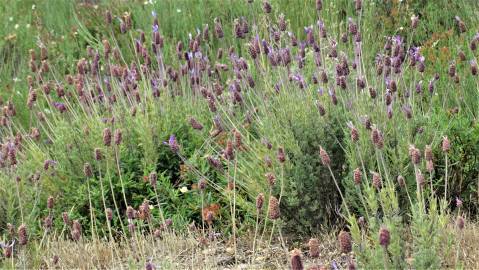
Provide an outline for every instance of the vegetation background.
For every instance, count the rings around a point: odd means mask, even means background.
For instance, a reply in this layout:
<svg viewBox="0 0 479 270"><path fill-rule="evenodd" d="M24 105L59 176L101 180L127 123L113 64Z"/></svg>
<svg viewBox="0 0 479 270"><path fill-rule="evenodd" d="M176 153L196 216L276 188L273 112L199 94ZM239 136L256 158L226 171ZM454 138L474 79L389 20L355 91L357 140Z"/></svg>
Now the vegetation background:
<svg viewBox="0 0 479 270"><path fill-rule="evenodd" d="M271 0L272 13L264 15L264 1L229 0L83 1L64 0L32 1L12 1L0 7L0 102L6 115L11 103L16 108L9 124L0 127L0 137L4 146L20 132L26 139L16 169L3 168L0 177L0 228L4 233L4 243L8 243L9 223L16 227L27 224L29 236L38 242L25 253L33 255L31 260L2 261L5 266L32 267L42 266L54 267L53 256L62 256L65 268L79 263L78 258L65 258L64 250L89 248L72 244L66 236L69 229L60 217L65 212L71 220L80 220L86 239L97 234L106 239L108 233L103 220L107 219L106 206L116 210L108 229L113 228L112 239L122 235L129 220L123 218L129 206L136 209L148 200L155 222L138 224L138 235L143 235L149 226L163 226L167 217L181 240L160 239L166 243L177 242L176 250L188 250L198 242L187 229L193 220L197 225L205 222L207 211L214 213L214 228L226 238L237 233L251 242L259 220L255 200L259 193L280 198L281 218L276 224L287 238L288 247L280 242L280 249L304 246L305 239L315 234L324 241L324 250L342 250L335 244L328 245L336 231L345 228L352 235L358 267L400 268L477 267L478 261L470 256L478 247L471 247L463 254L460 248L477 239L475 225L479 201L479 130L477 126L478 80L469 70L478 53L470 47L477 38L479 7L477 1L363 0L360 16L354 0L325 1L319 13L314 0ZM247 59L257 90L244 93L247 106L239 108L229 104L218 105L220 113L212 113L207 101L194 96L194 88L185 79L175 86L166 87L158 102L149 95L152 86L142 83L146 101L116 107L112 112L95 105L90 113L75 105L68 105L69 117L55 112L40 82L33 87L42 98L32 110L26 106L32 91L27 76L32 76L30 48L40 54L40 48L47 49L50 72L47 78L55 85L77 71L79 60L90 57L87 48L103 51L106 38L119 50L123 64L142 61L135 51L135 42L143 30L148 38L153 34L152 23L156 15L163 40L162 61L177 69L182 63L177 54L178 41L188 44L207 24L212 33L215 19L222 22L224 39L213 38L202 45L202 52L214 63L227 62L217 56L218 49L234 49L239 57ZM257 68L247 48L255 37L251 32L247 39L237 38L234 25L243 17L260 37L271 37L281 13L286 18L289 35L284 33L278 47L285 46L291 34L304 41L307 37L307 27L315 25L319 17L327 27L328 37L338 41L339 49L354 58L354 42L340 43L342 35L350 31L348 18L353 18L360 28L362 42L361 61L369 86L378 90L378 101L370 101L368 95L356 96L338 91L339 106L333 106L324 90L309 81L323 69L334 82L336 62L325 60L321 69L314 66L314 50L309 48L305 56L310 59L300 73L308 82L307 91L297 91L295 83L285 83L283 94L273 95L278 81L289 79L286 72L270 69L265 55ZM406 68L397 78L400 90L391 109L392 118L388 119L389 107L382 106L388 94L385 78L376 74L378 56L392 36L401 36L408 54L410 48L418 46L426 64L426 70L419 75ZM426 173L426 164L411 164L411 145L422 150L431 145L434 157L434 173L427 174L432 189L416 197L418 171ZM146 236L138 259L133 251L124 252L131 267L141 267L149 260L166 267L174 267L175 256L151 259L157 245L148 246L150 239ZM237 148L235 162L224 162L224 169L218 170L208 162L208 157L222 157L227 144L239 132L245 149ZM377 170L387 184L377 195L369 184L358 189L353 180L355 168L360 168L367 183ZM125 143L109 148L104 146L105 128L122 129ZM371 142L370 130L363 124L369 118L384 135L385 147L379 151ZM375 236L385 225L392 235L389 253ZM465 216L470 230L456 235L456 218ZM52 215L55 234L47 237L43 219ZM376 213L368 222L370 229L361 232L358 217ZM126 15L134 23L128 34L122 34L120 28ZM118 253L90 263L116 264ZM319 153L321 146L328 152L332 163L326 167ZM234 77L224 72L218 80L228 87ZM431 93L409 97L418 84ZM170 149L172 133L180 147L179 155ZM399 189L395 179L400 175L405 178L407 189ZM100 147L106 157L101 161L95 160L93 152ZM93 166L93 177L84 177L85 163ZM420 17L419 27L411 31L411 16ZM190 125L192 117L206 127L199 131ZM351 137L351 125L359 130L359 144ZM450 139L451 151L442 151L443 137ZM280 148L286 151L286 163L276 159ZM316 101L326 106L325 117L318 113ZM152 172L157 173L158 188L154 188L150 182ZM277 184L268 186L268 172L276 176ZM104 23L107 10L114 14L113 23ZM232 178L239 187L236 193L227 188ZM362 73L357 72L348 84L353 88ZM274 267L290 264L289 258L281 258ZM109 248L107 243L96 243L96 251ZM49 120L44 124L36 118L43 112ZM35 140L31 130L40 129L40 140ZM266 217L263 230L274 231ZM216 137L211 135L219 126L225 130ZM199 189L203 177L208 183L206 190ZM437 194L447 194L437 199L420 199ZM137 105L139 117L132 116L130 110ZM217 262L204 262L205 268L216 267ZM238 208L231 215L233 195ZM50 209L47 202L52 196L56 204ZM325 256L320 263L328 264L331 256ZM431 252L425 252L437 243L440 247ZM413 118L407 116L409 106L413 108ZM463 32L457 18L468 28ZM231 247L231 240L224 240L224 246ZM425 258L410 263L408 258ZM204 83L212 88L216 80ZM344 205L354 213L346 215ZM351 263L343 255L344 266ZM363 252L369 244L372 252ZM451 76L451 64L456 70ZM339 179L340 193L335 183Z"/></svg>

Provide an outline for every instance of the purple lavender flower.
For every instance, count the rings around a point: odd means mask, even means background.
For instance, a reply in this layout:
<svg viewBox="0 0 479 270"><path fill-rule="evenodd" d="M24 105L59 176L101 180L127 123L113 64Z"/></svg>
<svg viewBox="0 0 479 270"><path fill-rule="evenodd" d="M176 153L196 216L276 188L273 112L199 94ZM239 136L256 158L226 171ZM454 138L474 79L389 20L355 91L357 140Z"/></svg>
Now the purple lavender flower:
<svg viewBox="0 0 479 270"><path fill-rule="evenodd" d="M67 109L65 105L65 104L57 102L54 102L54 107L60 111L62 113L64 113Z"/></svg>
<svg viewBox="0 0 479 270"><path fill-rule="evenodd" d="M169 146L171 150L175 153L178 153L179 151L179 146L176 139L175 135L172 134L169 139L168 142L164 142L164 144Z"/></svg>

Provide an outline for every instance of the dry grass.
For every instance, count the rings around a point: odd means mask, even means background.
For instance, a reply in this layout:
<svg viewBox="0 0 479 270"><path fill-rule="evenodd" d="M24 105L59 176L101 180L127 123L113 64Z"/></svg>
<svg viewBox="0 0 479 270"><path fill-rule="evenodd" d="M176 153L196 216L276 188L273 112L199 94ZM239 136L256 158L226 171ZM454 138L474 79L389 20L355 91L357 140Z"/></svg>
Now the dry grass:
<svg viewBox="0 0 479 270"><path fill-rule="evenodd" d="M20 250L14 260L4 261L3 267L37 269L145 269L146 263L151 262L158 269L284 269L289 268L290 251L296 248L301 250L305 269L315 266L326 266L328 270L336 267L346 269L349 262L353 260L354 254L341 254L338 248L336 239L337 231L314 236L320 242L320 256L316 258L311 258L308 253L308 239L294 240L290 238L284 238L286 247L282 247L280 239L273 239L273 243L262 242L258 244L258 248L253 259L252 252L252 238L249 234L238 239L238 254L235 262L233 245L231 240L223 238L205 240L199 232L180 235L168 234L161 238L139 235L134 238L115 243L106 240L88 240L82 239L77 242L57 238L52 236L39 247L39 243L34 244L28 250ZM477 223L467 222L463 231L459 231L452 223L450 229L455 231L456 241L446 261L452 263L442 266L446 269L452 268L447 265L459 265L466 269L479 269L479 232Z"/></svg>
<svg viewBox="0 0 479 270"><path fill-rule="evenodd" d="M464 230L455 236L458 237L458 241L454 242L456 243L453 247L454 255L458 254L459 260L464 268L465 269L479 269L479 228L478 223L470 222L466 222ZM456 258L451 257L450 260L454 260Z"/></svg>
<svg viewBox="0 0 479 270"><path fill-rule="evenodd" d="M307 243L309 239L299 242L295 242L284 239L288 248L283 248L279 241L269 245L265 242L259 243L254 259L252 259L252 239L249 235L238 239L238 256L235 263L234 252L232 242L227 239L220 239L204 241L199 235L170 235L160 239L156 239L148 236L138 236L134 239L114 244L107 240L91 241L81 240L77 242L60 239L49 239L40 250L37 243L36 248L17 254L18 256L12 264L3 264L6 266L14 264L18 268L67 269L144 269L147 262L151 262L157 269L283 269L289 267L289 249L298 248L302 250L304 263L306 269L312 266L329 265L334 261L339 266L346 266L349 259L348 255L340 254L337 248L334 233L315 236L320 240L321 248L320 258L309 258ZM58 258L56 263L54 257Z"/></svg>

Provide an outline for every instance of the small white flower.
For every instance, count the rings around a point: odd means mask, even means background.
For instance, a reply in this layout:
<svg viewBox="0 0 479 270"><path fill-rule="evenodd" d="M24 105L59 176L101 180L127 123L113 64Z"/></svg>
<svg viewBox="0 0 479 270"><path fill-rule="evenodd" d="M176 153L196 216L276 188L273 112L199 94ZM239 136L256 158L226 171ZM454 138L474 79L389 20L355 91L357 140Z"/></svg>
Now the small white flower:
<svg viewBox="0 0 479 270"><path fill-rule="evenodd" d="M28 29L32 26L30 24L26 24L26 28Z"/></svg>
<svg viewBox="0 0 479 270"><path fill-rule="evenodd" d="M180 192L184 193L188 192L188 188L186 186L182 186L184 187L180 188Z"/></svg>
<svg viewBox="0 0 479 270"><path fill-rule="evenodd" d="M177 9L177 11L176 9L177 13L181 13L182 12L181 9Z"/></svg>
<svg viewBox="0 0 479 270"><path fill-rule="evenodd" d="M13 21L13 17L9 17L9 20L10 22Z"/></svg>
<svg viewBox="0 0 479 270"><path fill-rule="evenodd" d="M14 28L17 29L19 28L19 24L15 24Z"/></svg>
<svg viewBox="0 0 479 270"><path fill-rule="evenodd" d="M14 77L13 79L13 83L14 81L15 83L20 81L21 80L16 77Z"/></svg>
<svg viewBox="0 0 479 270"><path fill-rule="evenodd" d="M35 10L36 9L36 5L34 3L32 6L32 10Z"/></svg>

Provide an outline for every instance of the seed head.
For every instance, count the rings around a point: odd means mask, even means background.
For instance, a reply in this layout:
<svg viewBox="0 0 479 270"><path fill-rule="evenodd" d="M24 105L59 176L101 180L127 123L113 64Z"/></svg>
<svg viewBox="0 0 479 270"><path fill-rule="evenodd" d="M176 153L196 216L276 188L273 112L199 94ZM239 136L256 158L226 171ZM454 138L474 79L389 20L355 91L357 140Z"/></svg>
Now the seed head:
<svg viewBox="0 0 479 270"><path fill-rule="evenodd" d="M360 11L362 8L362 0L355 0L355 7L356 11Z"/></svg>
<svg viewBox="0 0 479 270"><path fill-rule="evenodd" d="M79 232L81 235L82 228L80 222L78 220L74 220L72 224L72 230L75 231Z"/></svg>
<svg viewBox="0 0 479 270"><path fill-rule="evenodd" d="M456 221L456 226L461 230L463 230L465 225L465 222L463 217L461 216L459 216Z"/></svg>
<svg viewBox="0 0 479 270"><path fill-rule="evenodd" d="M471 74L474 76L478 75L478 65L476 60L471 60L470 62L470 66Z"/></svg>
<svg viewBox="0 0 479 270"><path fill-rule="evenodd" d="M270 3L268 3L270 2L266 0L264 1L263 2L263 11L268 14L272 12L272 8Z"/></svg>
<svg viewBox="0 0 479 270"><path fill-rule="evenodd" d="M128 219L131 220L135 219L136 217L136 211L133 207L129 206L127 206L126 213Z"/></svg>
<svg viewBox="0 0 479 270"><path fill-rule="evenodd" d="M422 188L424 186L425 182L425 178L421 171L418 168L415 175L416 179L416 182L418 186L418 187Z"/></svg>
<svg viewBox="0 0 479 270"><path fill-rule="evenodd" d="M69 216L67 212L63 212L62 215L62 219L65 225L69 225L70 223L70 221Z"/></svg>
<svg viewBox="0 0 479 270"><path fill-rule="evenodd" d="M222 39L224 36L223 28L222 27L221 23L218 18L215 18L214 21L214 26L215 34L218 39Z"/></svg>
<svg viewBox="0 0 479 270"><path fill-rule="evenodd" d="M278 18L278 24L279 30L283 32L286 31L287 25L284 14L280 14Z"/></svg>
<svg viewBox="0 0 479 270"><path fill-rule="evenodd" d="M191 125L193 129L197 130L201 130L203 129L203 125L196 120L195 118L191 117L190 120L190 125Z"/></svg>
<svg viewBox="0 0 479 270"><path fill-rule="evenodd" d="M338 236L340 251L343 253L350 253L352 250L352 242L351 235L348 233L350 232L342 231L341 231Z"/></svg>
<svg viewBox="0 0 479 270"><path fill-rule="evenodd" d="M348 27L349 33L353 36L354 36L358 33L358 29L357 25L353 22L352 18L349 18L348 21Z"/></svg>
<svg viewBox="0 0 479 270"><path fill-rule="evenodd" d="M142 204L139 207L139 218L142 220L149 220L151 216L150 211L150 206L148 202L149 201L144 200Z"/></svg>
<svg viewBox="0 0 479 270"><path fill-rule="evenodd" d="M48 58L48 51L46 47L44 46L43 45L40 49L40 59L43 60L47 60Z"/></svg>
<svg viewBox="0 0 479 270"><path fill-rule="evenodd" d="M213 222L214 217L214 213L212 211L208 210L206 214L205 220L207 221L208 225L211 225Z"/></svg>
<svg viewBox="0 0 479 270"><path fill-rule="evenodd" d="M19 227L17 232L19 244L23 246L27 244L28 242L27 228L25 224L21 224Z"/></svg>
<svg viewBox="0 0 479 270"><path fill-rule="evenodd" d="M350 130L351 135L351 139L353 142L357 142L359 139L359 133L357 129L353 126L351 126L351 132Z"/></svg>
<svg viewBox="0 0 479 270"><path fill-rule="evenodd" d="M228 139L226 147L224 151L224 158L227 160L234 160L235 156L234 155L234 151L233 142L229 140Z"/></svg>
<svg viewBox="0 0 479 270"><path fill-rule="evenodd" d="M147 262L145 265L145 270L154 270L156 269L155 265L151 262Z"/></svg>
<svg viewBox="0 0 479 270"><path fill-rule="evenodd" d="M417 149L414 145L410 145L409 148L409 153L411 160L413 164L418 165L420 163L421 159L421 155L419 149Z"/></svg>
<svg viewBox="0 0 479 270"><path fill-rule="evenodd" d="M155 188L157 187L157 173L155 172L151 172L149 175L149 182L152 187Z"/></svg>
<svg viewBox="0 0 479 270"><path fill-rule="evenodd" d="M309 253L310 257L315 258L319 257L320 253L319 244L319 240L316 238L311 238L308 243L309 249Z"/></svg>
<svg viewBox="0 0 479 270"><path fill-rule="evenodd" d="M426 163L426 168L429 173L432 173L434 170L434 164L432 160L427 160Z"/></svg>
<svg viewBox="0 0 479 270"><path fill-rule="evenodd" d="M109 26L112 22L112 15L110 11L108 9L105 13L105 21Z"/></svg>
<svg viewBox="0 0 479 270"><path fill-rule="evenodd" d="M316 9L317 11L321 11L323 6L323 1L321 0L316 0Z"/></svg>
<svg viewBox="0 0 479 270"><path fill-rule="evenodd" d="M107 208L105 211L106 213L106 217L108 221L111 221L113 218L113 212L111 208Z"/></svg>
<svg viewBox="0 0 479 270"><path fill-rule="evenodd" d="M294 249L291 253L291 269L294 270L302 270L304 269L301 256L301 251L297 249Z"/></svg>
<svg viewBox="0 0 479 270"><path fill-rule="evenodd" d="M373 172L372 179L372 183L373 185L376 189L380 189L382 185L382 181L381 177L378 172Z"/></svg>
<svg viewBox="0 0 479 270"><path fill-rule="evenodd" d="M54 206L54 198L51 196L49 196L47 200L47 207L48 209L52 209Z"/></svg>
<svg viewBox="0 0 479 270"><path fill-rule="evenodd" d="M264 202L264 195L263 193L259 193L257 197L256 198L256 207L257 211L260 211L262 209Z"/></svg>
<svg viewBox="0 0 479 270"><path fill-rule="evenodd" d="M361 180L362 176L361 170L358 168L356 168L353 172L353 179L355 184L357 185L361 184Z"/></svg>
<svg viewBox="0 0 479 270"><path fill-rule="evenodd" d="M358 223L360 227L361 225L361 228L364 228L366 224L365 218L362 216L358 218Z"/></svg>
<svg viewBox="0 0 479 270"><path fill-rule="evenodd" d="M405 180L403 176L401 175L400 174L397 178L398 183L400 187L405 187Z"/></svg>
<svg viewBox="0 0 479 270"><path fill-rule="evenodd" d="M330 166L330 158L326 151L321 147L320 148L320 153L321 161L324 166Z"/></svg>
<svg viewBox="0 0 479 270"><path fill-rule="evenodd" d="M234 30L235 36L236 38L240 38L241 39L245 37L245 35L243 31L243 28L239 20L235 20L234 26Z"/></svg>
<svg viewBox="0 0 479 270"><path fill-rule="evenodd" d="M205 190L207 185L207 181L203 178L199 180L198 184L198 188L202 191L204 191Z"/></svg>
<svg viewBox="0 0 479 270"><path fill-rule="evenodd" d="M53 219L51 215L48 215L43 221L43 226L47 232L48 231L52 228L53 223Z"/></svg>
<svg viewBox="0 0 479 270"><path fill-rule="evenodd" d="M419 17L417 15L413 15L411 18L411 25L412 29L416 29L418 25L419 21Z"/></svg>
<svg viewBox="0 0 479 270"><path fill-rule="evenodd" d="M91 165L89 163L85 163L83 169L83 170L85 177L90 178L93 176L93 171Z"/></svg>
<svg viewBox="0 0 479 270"><path fill-rule="evenodd" d="M460 17L456 16L455 18L457 25L458 28L460 33L463 33L467 31L466 25L465 24L461 19Z"/></svg>
<svg viewBox="0 0 479 270"><path fill-rule="evenodd" d="M122 133L121 129L116 129L114 133L114 142L116 146L117 144L117 146L121 144L122 140Z"/></svg>
<svg viewBox="0 0 479 270"><path fill-rule="evenodd" d="M11 223L7 223L7 230L9 237L13 238L14 236L15 238L15 228Z"/></svg>
<svg viewBox="0 0 479 270"><path fill-rule="evenodd" d="M103 131L103 142L105 146L110 146L111 144L112 134L110 129L109 128L105 128Z"/></svg>
<svg viewBox="0 0 479 270"><path fill-rule="evenodd" d="M94 156L95 160L99 161L103 159L103 157L102 150L99 148L95 148L94 151Z"/></svg>
<svg viewBox="0 0 479 270"><path fill-rule="evenodd" d="M284 163L286 159L286 158L285 154L284 149L283 147L279 147L278 150L277 154L277 158L280 163Z"/></svg>
<svg viewBox="0 0 479 270"><path fill-rule="evenodd" d="M210 166L220 171L224 170L223 169L222 165L220 160L215 158L211 156L209 156L208 155L207 160Z"/></svg>
<svg viewBox="0 0 479 270"><path fill-rule="evenodd" d="M242 137L240 132L236 130L234 132L235 143L235 147L238 149L240 149L242 146Z"/></svg>
<svg viewBox="0 0 479 270"><path fill-rule="evenodd" d="M280 211L279 202L277 198L273 196L272 195L269 199L269 217L271 220L275 220L279 218L280 216Z"/></svg>
<svg viewBox="0 0 479 270"><path fill-rule="evenodd" d="M274 186L276 182L276 178L274 174L270 172L268 172L265 176L270 187L273 187Z"/></svg>
<svg viewBox="0 0 479 270"><path fill-rule="evenodd" d="M442 142L442 151L446 153L449 152L450 148L450 142L447 136L444 136Z"/></svg>
<svg viewBox="0 0 479 270"><path fill-rule="evenodd" d="M456 197L456 206L459 208L461 208L463 204L462 200L458 197Z"/></svg>
<svg viewBox="0 0 479 270"><path fill-rule="evenodd" d="M372 141L376 148L381 149L383 148L384 144L383 138L381 132L375 127L372 129L371 136Z"/></svg>
<svg viewBox="0 0 479 270"><path fill-rule="evenodd" d="M390 243L390 233L388 229L384 227L381 227L379 233L379 241L380 245L386 248L387 248Z"/></svg>

